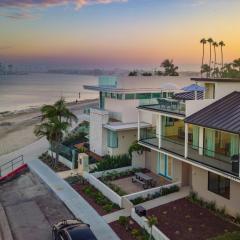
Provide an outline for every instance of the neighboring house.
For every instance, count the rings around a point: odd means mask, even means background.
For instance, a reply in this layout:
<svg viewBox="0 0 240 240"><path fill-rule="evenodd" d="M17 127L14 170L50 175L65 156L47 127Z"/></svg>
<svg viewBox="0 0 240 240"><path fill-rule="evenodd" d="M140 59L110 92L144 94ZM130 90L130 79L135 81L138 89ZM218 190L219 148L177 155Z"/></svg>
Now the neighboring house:
<svg viewBox="0 0 240 240"><path fill-rule="evenodd" d="M99 92L99 109L90 109L90 115L89 119L90 123L90 131L89 135L90 151L102 156L107 154L112 155L117 155L127 153L130 145L137 139L138 116L136 107L140 105L153 104L157 104L160 98L171 98L175 91L186 84L186 79L179 77L160 77L156 76L148 77L127 77L105 76L99 78L99 82L97 86L84 86L85 89ZM148 128L151 124L145 121L140 121L139 124L142 128Z"/></svg>
<svg viewBox="0 0 240 240"><path fill-rule="evenodd" d="M239 137L240 131L240 79L214 79L192 78L193 83L196 82L201 86L205 87L205 94L199 94L196 100L185 100L189 97L189 93L177 94L177 99L160 100L158 105L140 105L138 108L138 116L139 122L149 123L152 126L143 128L139 124L138 133L139 144L151 150L145 152L145 167L149 169L153 172L173 181L181 181L182 186L191 186L193 190L197 192L199 196L208 201L215 201L218 207L225 207L228 212L233 215L240 214L240 173L239 169L240 143Z"/></svg>

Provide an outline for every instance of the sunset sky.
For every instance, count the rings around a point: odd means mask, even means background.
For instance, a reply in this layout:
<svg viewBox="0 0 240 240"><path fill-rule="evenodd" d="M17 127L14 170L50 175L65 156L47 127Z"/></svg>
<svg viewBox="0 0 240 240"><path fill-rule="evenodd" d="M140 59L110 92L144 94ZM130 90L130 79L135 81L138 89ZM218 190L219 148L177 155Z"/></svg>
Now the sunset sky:
<svg viewBox="0 0 240 240"><path fill-rule="evenodd" d="M227 44L224 49L225 61L230 61L240 56L240 0L0 0L0 61L16 64L28 64L50 66L81 67L104 67L108 68L117 67L156 67L164 58L170 58L184 70L196 69L194 68L201 63L201 55L202 49L199 42L202 37L210 37L218 41L222 40Z"/></svg>

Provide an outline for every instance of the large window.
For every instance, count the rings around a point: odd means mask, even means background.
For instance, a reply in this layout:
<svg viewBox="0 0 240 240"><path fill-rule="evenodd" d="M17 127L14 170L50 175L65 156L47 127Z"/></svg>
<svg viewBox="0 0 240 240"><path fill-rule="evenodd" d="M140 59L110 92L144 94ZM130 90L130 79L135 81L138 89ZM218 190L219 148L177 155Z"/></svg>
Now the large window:
<svg viewBox="0 0 240 240"><path fill-rule="evenodd" d="M118 136L117 132L109 130L107 130L107 146L111 148L118 148Z"/></svg>
<svg viewBox="0 0 240 240"><path fill-rule="evenodd" d="M208 173L208 190L221 196L228 199L230 198L230 180L219 175L209 172Z"/></svg>

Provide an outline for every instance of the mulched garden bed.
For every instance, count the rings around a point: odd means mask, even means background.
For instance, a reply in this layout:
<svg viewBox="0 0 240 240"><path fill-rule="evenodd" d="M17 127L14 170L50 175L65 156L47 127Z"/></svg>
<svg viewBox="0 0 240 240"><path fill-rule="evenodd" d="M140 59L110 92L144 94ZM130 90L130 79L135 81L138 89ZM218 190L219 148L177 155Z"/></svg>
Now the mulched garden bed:
<svg viewBox="0 0 240 240"><path fill-rule="evenodd" d="M112 210L108 211L107 212L104 208L104 205L99 205L101 204L96 203L96 199L85 193L84 189L91 186L94 190L93 192L95 193L99 193L99 191L93 187L88 183L83 184L81 183L72 183L71 186L87 201L98 213L98 214L102 216L116 211L120 210L119 205L118 207L115 203L113 206ZM111 203L109 199L108 201L110 203Z"/></svg>
<svg viewBox="0 0 240 240"><path fill-rule="evenodd" d="M209 211L209 210L189 201L188 199L184 198L179 200L169 203L147 211L147 215L154 215L158 218L158 222L157 227L172 240L177 240L181 239L188 240L204 240L221 235L227 232L239 231L240 229L239 227L223 219Z"/></svg>
<svg viewBox="0 0 240 240"><path fill-rule="evenodd" d="M125 240L134 240L138 239L139 240L143 240L148 239L146 235L144 239L143 236L141 239L140 237L138 238L134 237L131 233L133 230L134 229L140 231L142 231L141 227L131 218L129 216L128 220L131 224L128 225L130 229L128 230L122 225L118 222L120 221L115 221L109 224L110 226L118 236L120 239Z"/></svg>
<svg viewBox="0 0 240 240"><path fill-rule="evenodd" d="M58 172L67 171L71 169L69 168L65 165L58 161L56 165L53 168L53 164L52 157L46 152L44 153L40 156L39 157L40 160L50 167L53 171Z"/></svg>

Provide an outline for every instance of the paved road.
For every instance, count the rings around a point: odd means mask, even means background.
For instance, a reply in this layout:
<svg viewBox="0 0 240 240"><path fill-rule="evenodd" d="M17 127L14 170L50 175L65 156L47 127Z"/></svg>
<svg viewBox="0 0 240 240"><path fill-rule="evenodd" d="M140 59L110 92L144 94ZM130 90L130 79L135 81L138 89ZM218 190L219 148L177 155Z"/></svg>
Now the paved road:
<svg viewBox="0 0 240 240"><path fill-rule="evenodd" d="M48 167L39 160L35 160L37 161L32 161L28 163L29 166L32 171L37 173L43 180L47 184L66 205L76 217L86 223L90 224L92 230L96 236L98 240L120 240L116 234L104 220L96 211L96 210L91 207L88 202L79 195L67 182L62 179Z"/></svg>
<svg viewBox="0 0 240 240"><path fill-rule="evenodd" d="M3 207L7 217L14 240L51 240L51 226L55 223L64 219L74 218L72 214L62 202L38 177L30 172L28 172L0 186L0 203Z"/></svg>

